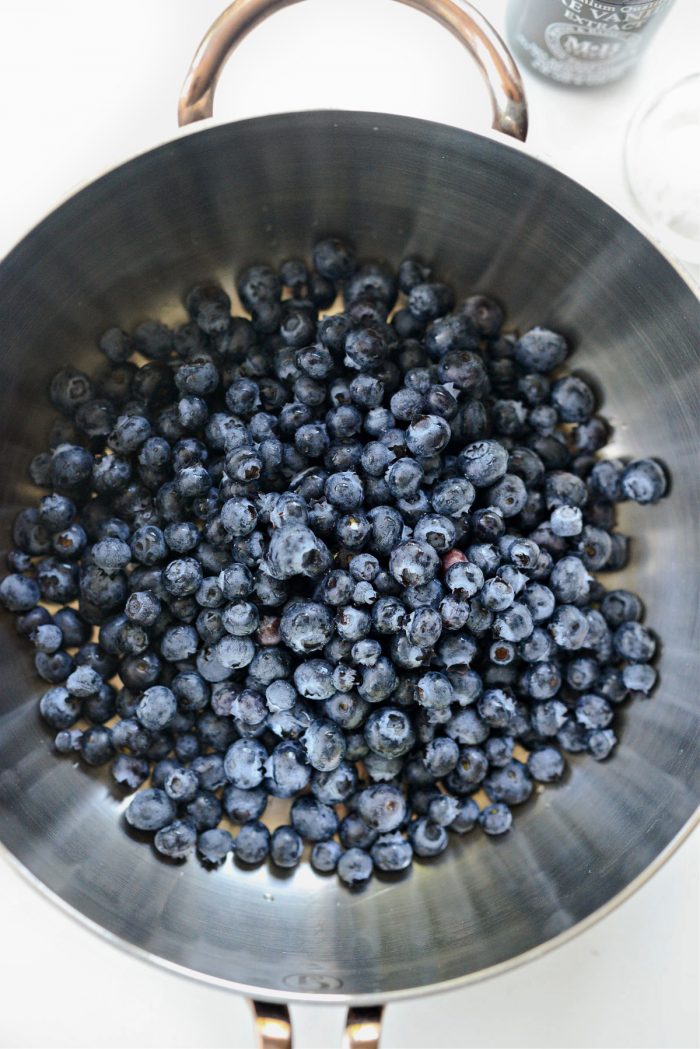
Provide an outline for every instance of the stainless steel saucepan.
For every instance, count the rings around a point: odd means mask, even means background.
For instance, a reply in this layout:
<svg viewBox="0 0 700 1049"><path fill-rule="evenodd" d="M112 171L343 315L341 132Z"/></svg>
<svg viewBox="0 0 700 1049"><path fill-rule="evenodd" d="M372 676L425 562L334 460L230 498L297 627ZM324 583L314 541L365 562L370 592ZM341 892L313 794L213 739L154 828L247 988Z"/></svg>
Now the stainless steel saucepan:
<svg viewBox="0 0 700 1049"><path fill-rule="evenodd" d="M80 772L57 758L37 716L38 679L8 616L1 617L0 752L0 837L21 868L56 900L114 941L164 966L241 992L256 1000L264 1045L288 1046L290 1031L285 1007L261 1004L307 999L352 1005L349 1040L369 1046L378 1034L379 1003L466 983L529 959L607 912L659 866L689 830L698 802L700 619L698 612L700 477L700 303L676 270L644 236L600 199L499 134L480 135L437 124L388 115L322 111L259 118L188 132L120 166L76 194L36 227L0 265L0 395L2 535L6 537L13 514L34 495L25 477L29 458L43 446L49 414L44 395L49 377L62 364L95 365L94 337L110 323L129 328L149 316L182 317L182 295L195 281L215 277L231 288L233 271L256 261L307 253L316 235L349 234L361 256L421 254L460 292L494 292L507 303L510 325L522 329L540 322L565 332L578 348L574 365L597 377L605 394L604 413L617 424L613 451L619 455L654 454L666 461L674 484L669 498L648 512L624 506L621 526L636 537L630 566L606 582L638 590L663 641L660 685L654 697L630 708L615 760L601 764L574 758L568 779L524 807L512 833L497 842L477 835L457 842L435 862L417 865L403 881L379 880L358 896L303 866L285 878L263 869L205 871L195 862L177 868L125 834L107 775ZM518 73L502 42L478 14L462 0L403 0L435 17L461 39L484 70L494 105L494 129L524 140L527 113ZM216 79L229 53L251 27L293 0L237 0L213 26L197 54L179 105L182 125L210 116Z"/></svg>

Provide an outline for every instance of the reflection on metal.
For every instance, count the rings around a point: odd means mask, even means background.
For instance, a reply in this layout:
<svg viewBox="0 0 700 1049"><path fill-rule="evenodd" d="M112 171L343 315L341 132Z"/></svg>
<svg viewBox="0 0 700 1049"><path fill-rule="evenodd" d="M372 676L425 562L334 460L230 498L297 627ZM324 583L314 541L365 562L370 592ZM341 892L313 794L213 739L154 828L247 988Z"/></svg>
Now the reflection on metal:
<svg viewBox="0 0 700 1049"><path fill-rule="evenodd" d="M251 1003L255 1016L255 1023L258 1049L292 1049L292 1029L288 1008L281 1004L253 1001Z"/></svg>
<svg viewBox="0 0 700 1049"><path fill-rule="evenodd" d="M348 1012L343 1049L378 1049L381 1034L382 1006L352 1007Z"/></svg>

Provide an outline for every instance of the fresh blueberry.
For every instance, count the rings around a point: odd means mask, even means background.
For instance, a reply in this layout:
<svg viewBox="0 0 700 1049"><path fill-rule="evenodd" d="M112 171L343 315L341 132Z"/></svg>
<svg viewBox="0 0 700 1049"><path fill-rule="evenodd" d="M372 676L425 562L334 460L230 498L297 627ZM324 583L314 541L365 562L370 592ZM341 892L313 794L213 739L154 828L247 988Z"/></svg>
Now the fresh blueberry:
<svg viewBox="0 0 700 1049"><path fill-rule="evenodd" d="M496 802L483 809L479 817L480 824L485 833L491 836L499 835L507 832L511 828L512 822L512 814L506 803Z"/></svg>
<svg viewBox="0 0 700 1049"><path fill-rule="evenodd" d="M533 779L539 782L546 783L557 782L563 775L566 767L564 758L557 748L550 746L544 746L533 751L528 755L527 766Z"/></svg>
<svg viewBox="0 0 700 1049"><path fill-rule="evenodd" d="M332 839L315 842L310 854L310 863L315 870L320 873L330 873L336 870L338 862L343 851L340 845Z"/></svg>
<svg viewBox="0 0 700 1049"><path fill-rule="evenodd" d="M278 826L272 834L270 846L270 854L272 861L276 866L286 869L296 867L300 861L303 850L303 842L296 830L289 826Z"/></svg>
<svg viewBox="0 0 700 1049"><path fill-rule="evenodd" d="M347 885L351 887L356 887L364 883L371 877L373 869L373 858L361 847L350 847L340 857L336 867L339 878Z"/></svg>
<svg viewBox="0 0 700 1049"><path fill-rule="evenodd" d="M649 459L639 459L628 464L622 473L620 480L620 487L622 496L643 505L657 502L666 494L668 485L666 475L663 469L656 461Z"/></svg>

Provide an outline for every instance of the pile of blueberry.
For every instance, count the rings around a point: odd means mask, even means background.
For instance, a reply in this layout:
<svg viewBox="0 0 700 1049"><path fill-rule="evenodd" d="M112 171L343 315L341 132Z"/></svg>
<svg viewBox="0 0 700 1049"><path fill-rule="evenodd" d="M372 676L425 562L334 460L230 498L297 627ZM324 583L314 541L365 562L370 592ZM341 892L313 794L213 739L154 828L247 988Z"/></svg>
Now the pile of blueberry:
<svg viewBox="0 0 700 1049"><path fill-rule="evenodd" d="M38 704L60 754L79 754L90 766L110 765L115 782L134 795L125 813L130 827L155 834L155 849L173 859L196 852L211 865L233 852L238 863L295 867L309 842L311 865L352 885L444 851L449 832L502 834L511 827L511 808L565 773L564 752L587 752L600 761L614 750L616 706L655 687L655 637L642 623L642 603L631 591L604 589L593 573L625 565L628 539L613 531L618 500L654 503L666 492L666 476L656 461L597 458L610 436L588 383L561 370L568 353L563 336L538 327L517 338L502 332L503 314L498 302L477 294L461 302L418 261L405 260L397 273L380 262L358 263L350 245L330 238L315 245L312 272L302 260L249 268L238 277L238 293L248 316L231 316L231 299L220 286L197 286L186 299L189 321L175 330L148 320L131 335L112 327L98 341L107 363L95 379L68 365L51 381L50 399L62 416L51 429L50 450L31 461L31 479L48 493L17 517L0 597L35 648L36 671L50 685ZM270 797L292 799L288 824L270 833L262 820ZM343 311L325 315L340 292Z"/></svg>

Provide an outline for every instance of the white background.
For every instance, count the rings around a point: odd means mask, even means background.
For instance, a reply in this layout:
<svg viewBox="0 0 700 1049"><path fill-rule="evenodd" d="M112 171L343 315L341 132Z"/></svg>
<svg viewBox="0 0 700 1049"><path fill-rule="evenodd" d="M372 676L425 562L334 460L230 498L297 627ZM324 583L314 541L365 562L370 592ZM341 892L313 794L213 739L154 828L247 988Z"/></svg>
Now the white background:
<svg viewBox="0 0 700 1049"><path fill-rule="evenodd" d="M224 0L26 0L19 4L0 0L0 114L4 147L0 167L0 256L62 197L109 166L174 134L178 89L198 41ZM391 1006L386 1015L383 1049L422 1047L695 1047L698 1043L698 882L700 839L697 832L650 883L609 917L561 949L506 976L451 994ZM4 860L0 860L0 1046L252 1047L253 1034L247 1005L234 995L189 982L137 961L87 932L35 892ZM481 82L458 43L424 16L384 0L313 0L281 13L244 42L220 84L216 115L233 119L284 110L331 107L398 112L476 129L486 126L489 112ZM622 171L622 141L627 121L641 100L699 66L700 6L697 0L678 0L638 70L618 86L579 94L526 77L531 113L529 148L629 213ZM341 1009L297 1008L300 1049L323 1049L340 1043ZM481 0L480 8L502 29L506 0Z"/></svg>

